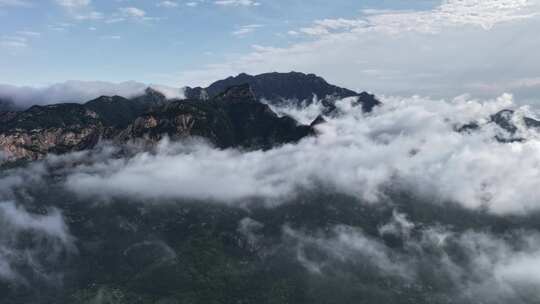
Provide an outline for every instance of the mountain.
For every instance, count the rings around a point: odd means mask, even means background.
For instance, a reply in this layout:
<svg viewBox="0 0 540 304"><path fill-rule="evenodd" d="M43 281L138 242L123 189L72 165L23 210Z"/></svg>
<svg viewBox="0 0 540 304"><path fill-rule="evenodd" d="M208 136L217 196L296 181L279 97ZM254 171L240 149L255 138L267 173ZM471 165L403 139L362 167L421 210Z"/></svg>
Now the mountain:
<svg viewBox="0 0 540 304"><path fill-rule="evenodd" d="M320 99L324 108L322 115L336 114L335 100L349 97L357 97L351 102L368 112L381 103L374 96L365 92L359 93L330 84L315 74L292 73L269 73L253 76L244 74L217 81L206 88L185 88L186 100L168 100L165 95L149 87L142 95L130 99L120 96L102 96L82 104L70 103L42 106L35 106L23 111L13 111L13 104L7 101L0 101L0 150L5 160L38 160L50 153L63 153L90 149L103 139L122 144L141 141L155 143L166 136L174 140L190 137L201 137L220 148L239 147L247 149L269 149L277 145L293 142L314 134L314 126L325 121L323 115L310 125L300 125L291 117L279 117L267 104L288 104L299 107L310 104L316 97Z"/></svg>
<svg viewBox="0 0 540 304"><path fill-rule="evenodd" d="M119 96L107 97L103 96L83 104L62 104L43 106L34 106L27 110L15 113L0 115L0 119L4 121L0 128L0 146L3 153L10 160L32 160L39 159L50 153L64 153L92 148L101 140L107 140L119 143L140 142L155 144L166 136L174 140L191 137L201 137L220 148L239 147L250 149L268 149L281 144L295 142L307 136L315 134L314 129L310 126L299 125L297 121L289 117L280 117L265 104L258 102L248 84L233 87L209 100L176 100L166 101L165 97L156 91L148 90L145 95L130 100Z"/></svg>
<svg viewBox="0 0 540 304"><path fill-rule="evenodd" d="M502 143L518 142L525 141L525 140L519 130L530 129L535 129L540 130L540 121L529 117L516 115L515 111L508 109L504 109L490 116L487 124L493 124L497 126L501 132L499 132L495 137L496 140ZM479 130L482 126L477 122L470 122L470 123L457 127L455 131L462 132L473 132Z"/></svg>
<svg viewBox="0 0 540 304"><path fill-rule="evenodd" d="M81 104L66 103L57 105L39 106L34 106L26 110L13 115L0 126L0 146L3 153L10 160L33 160L41 158L50 153L63 153L88 149L96 145L104 133L105 128L102 120L97 114Z"/></svg>
<svg viewBox="0 0 540 304"><path fill-rule="evenodd" d="M186 97L198 99L211 98L215 97L229 87L244 84L248 84L252 89L254 94L257 99L264 99L273 104L291 103L296 106L300 106L302 103L309 104L313 101L314 96L322 100L331 101L348 97L358 97L358 103L362 105L364 111L369 112L376 106L380 104L374 95L364 92L360 93L347 89L332 85L322 78L313 74L306 74L297 72L283 73L267 73L254 76L243 73L237 76L228 78L214 82L208 88L185 88Z"/></svg>
<svg viewBox="0 0 540 304"><path fill-rule="evenodd" d="M131 99L129 99L119 96L103 96L85 103L85 106L89 109L97 113L101 118L106 126L121 128L127 127L133 120L153 107L161 106L167 103L166 97L161 93L151 88L147 88L144 94Z"/></svg>
<svg viewBox="0 0 540 304"><path fill-rule="evenodd" d="M173 139L178 139L193 136L203 137L219 147L223 148L234 147L257 148L267 149L279 144L297 141L306 136L314 134L313 128L306 126L301 126L293 119L289 117L280 117L270 109L268 105L258 102L255 98L249 86L243 85L241 86L234 86L206 102L200 102L200 100L180 100L171 102L163 107L159 107L137 118L134 123L120 133L119 138L123 142L139 138L148 138L154 141L159 141L165 135Z"/></svg>

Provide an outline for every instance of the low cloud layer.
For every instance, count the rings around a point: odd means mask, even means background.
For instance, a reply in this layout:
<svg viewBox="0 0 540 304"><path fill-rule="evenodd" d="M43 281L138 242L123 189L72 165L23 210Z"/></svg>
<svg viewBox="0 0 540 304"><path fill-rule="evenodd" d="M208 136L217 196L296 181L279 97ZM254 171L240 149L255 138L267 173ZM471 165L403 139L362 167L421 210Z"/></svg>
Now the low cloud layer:
<svg viewBox="0 0 540 304"><path fill-rule="evenodd" d="M522 116L535 117L535 111L515 104L510 94L491 100L475 100L465 96L449 101L420 98L382 98L383 104L368 115L352 105L353 98L338 101L338 115L326 117L327 122L318 126L319 136L266 151L217 150L198 138L181 142L164 141L149 151L132 145L124 150L105 142L94 150L48 157L44 160L0 172L0 214L0 280L25 283L29 276L38 276L48 282L61 281L62 271L52 271L51 266L62 265L62 258L80 250L76 258L85 259L106 256L100 261L106 265L112 256L127 262L117 269L132 269L135 278L151 269L185 272L179 265L195 266L186 250L213 252L208 246L221 246L222 241L233 247L215 249L221 258L233 251L255 257L258 269L285 270L311 288L318 282L332 289L326 296L336 297L335 291L344 288L346 294L378 299L394 299L402 293L428 303L529 303L537 301L540 284L540 235L538 231L540 166L540 135L537 130L525 128ZM522 141L502 142L494 138L511 136L489 118L503 109L516 110L512 120ZM273 109L282 115L291 115L304 124L313 121L321 111L321 104L316 102L304 109L282 107ZM473 121L480 129L460 133L455 130ZM17 242L24 235L30 237L30 244ZM217 238L207 241L209 231ZM67 225L76 233L72 238ZM97 299L103 290L97 287Z"/></svg>
<svg viewBox="0 0 540 304"><path fill-rule="evenodd" d="M44 87L24 87L0 84L0 99L12 104L17 108L25 108L34 105L40 105L71 102L76 103L82 103L103 95L108 96L118 95L128 98L137 96L143 94L146 88L151 87L161 92L168 98L183 98L184 94L183 89L170 87L159 85L149 85L133 81L120 83L115 83L96 81L67 81L67 82L55 84Z"/></svg>
<svg viewBox="0 0 540 304"><path fill-rule="evenodd" d="M164 141L152 152L143 152L127 158L107 158L88 165L76 167L68 174L66 186L74 192L84 196L119 197L125 196L140 199L167 199L184 198L233 202L262 197L274 202L295 194L298 189L313 189L321 186L349 194L370 202L377 202L385 197L385 188L408 189L435 202L456 202L468 208L477 209L487 208L490 212L522 214L540 209L536 199L540 194L537 186L540 181L540 164L536 156L540 153L540 139L536 130L525 128L519 117L524 114L534 116L528 108L515 106L510 95L504 95L495 100L479 101L463 97L449 102L429 100L417 97L408 99L386 98L383 106L366 116L361 110L350 106L350 100L343 100L338 104L343 115L328 118L328 123L318 126L319 136L306 139L296 145L287 145L268 151L245 152L234 150L218 150L199 142L172 143ZM509 136L505 131L490 121L490 116L505 108L513 108L519 136L528 139L522 142L502 143L495 140L495 136ZM282 113L287 113L307 124L316 117L318 104L314 104L304 111L293 109L276 109ZM456 133L456 128L474 121L481 126L480 131Z"/></svg>

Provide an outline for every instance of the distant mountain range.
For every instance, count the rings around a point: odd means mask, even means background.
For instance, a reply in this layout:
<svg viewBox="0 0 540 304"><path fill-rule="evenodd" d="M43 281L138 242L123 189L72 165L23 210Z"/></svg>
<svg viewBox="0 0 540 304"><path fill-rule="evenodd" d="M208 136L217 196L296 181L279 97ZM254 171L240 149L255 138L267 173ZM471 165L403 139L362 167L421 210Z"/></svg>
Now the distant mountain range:
<svg viewBox="0 0 540 304"><path fill-rule="evenodd" d="M365 92L359 93L327 83L324 79L315 75L292 72L288 73L268 73L254 76L243 74L217 81L206 88L185 88L185 99L168 99L159 91L149 88L140 96L129 99L121 96L103 96L84 103L65 103L42 106L33 106L25 110L16 111L13 103L8 100L0 100L0 162L10 162L22 160L37 160L51 153L59 154L90 149L105 140L120 144L136 142L153 145L165 137L175 140L192 137L202 138L219 148L267 149L287 143L294 143L305 137L315 135L314 125L326 122L324 117L336 114L335 101L351 96L352 105L361 107L364 112L370 112L377 106L381 104L374 95ZM322 114L309 125L302 125L291 117L281 117L270 108L269 104L301 108L310 104L319 99L323 107ZM504 110L490 117L490 122L499 126L505 132L495 138L501 142L521 141L515 123L513 110ZM473 132L481 127L476 121L455 128L459 132ZM528 128L540 128L540 122L524 116L524 125Z"/></svg>
<svg viewBox="0 0 540 304"><path fill-rule="evenodd" d="M312 125L301 125L291 117L279 117L266 103L300 107L312 103L314 99L320 99L325 107L324 114L329 115L335 110L334 102L345 97L356 97L355 105L361 106L364 111L370 111L380 103L372 94L356 92L329 84L322 78L315 75L292 72L263 74L255 76L244 74L218 81L207 88L186 88L186 100L169 100L161 93L151 88L147 89L143 95L129 99L119 96L102 96L82 104L66 103L43 106L35 106L23 111L13 111L9 102L3 102L4 108L0 108L0 150L7 161L40 159L50 153L64 153L92 148L102 140L123 143L141 141L154 143L167 136L174 140L195 136L203 138L220 148L237 147L252 149L267 149L285 143L295 142L307 136L314 135L315 131ZM314 123L324 122L321 116Z"/></svg>

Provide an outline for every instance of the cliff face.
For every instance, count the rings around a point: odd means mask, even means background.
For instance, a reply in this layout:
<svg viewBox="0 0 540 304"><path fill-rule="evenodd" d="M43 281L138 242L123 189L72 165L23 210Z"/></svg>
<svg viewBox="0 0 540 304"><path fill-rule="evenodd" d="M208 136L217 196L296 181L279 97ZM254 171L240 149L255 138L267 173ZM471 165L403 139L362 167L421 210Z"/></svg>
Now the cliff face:
<svg viewBox="0 0 540 304"><path fill-rule="evenodd" d="M43 157L49 153L62 153L87 149L95 146L104 133L105 129L102 122L97 113L80 104L61 104L46 106L35 106L23 112L4 114L5 119L0 128L0 145L3 157L8 160L35 160Z"/></svg>
<svg viewBox="0 0 540 304"><path fill-rule="evenodd" d="M202 137L219 148L240 147L250 149L267 149L277 145L296 141L315 133L310 126L300 126L294 119L287 117L280 117L267 106L256 100L249 86L244 85L231 88L207 101L195 100L178 100L166 102L153 92L131 100L117 96L111 97L102 97L84 104L64 104L45 106L36 106L18 113L4 112L0 117L3 122L0 128L0 145L3 159L8 161L40 159L50 153L58 154L89 149L104 139L120 143L137 142L152 145L167 136L174 140L190 137Z"/></svg>

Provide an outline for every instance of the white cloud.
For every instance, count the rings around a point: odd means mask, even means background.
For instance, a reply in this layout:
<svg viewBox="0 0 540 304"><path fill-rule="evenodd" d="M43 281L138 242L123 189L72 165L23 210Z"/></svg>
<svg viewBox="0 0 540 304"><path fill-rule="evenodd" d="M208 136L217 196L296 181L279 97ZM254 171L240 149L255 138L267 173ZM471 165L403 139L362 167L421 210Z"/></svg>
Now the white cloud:
<svg viewBox="0 0 540 304"><path fill-rule="evenodd" d="M159 17L154 17L148 16L146 11L142 9L135 7L122 7L124 8L119 8L117 13L113 14L105 20L105 23L110 23L108 24L122 22L127 20L138 21L148 22L155 21L159 21L163 19Z"/></svg>
<svg viewBox="0 0 540 304"><path fill-rule="evenodd" d="M103 35L105 36L101 36L101 39L118 40L122 38L121 37L120 35Z"/></svg>
<svg viewBox="0 0 540 304"><path fill-rule="evenodd" d="M73 17L77 20L100 20L104 18L104 17L103 13L95 11L90 11L90 12L79 14L74 15Z"/></svg>
<svg viewBox="0 0 540 304"><path fill-rule="evenodd" d="M173 8L177 7L180 5L176 2L172 1L160 1L157 5L158 7Z"/></svg>
<svg viewBox="0 0 540 304"><path fill-rule="evenodd" d="M0 46L7 48L18 49L24 48L28 47L27 40L20 37L5 37L0 39Z"/></svg>
<svg viewBox="0 0 540 304"><path fill-rule="evenodd" d="M72 23L67 23L63 22L65 23L59 23L48 25L48 29L49 28L52 30L61 32L69 30L73 25Z"/></svg>
<svg viewBox="0 0 540 304"><path fill-rule="evenodd" d="M358 33L370 31L375 31L393 34L410 31L415 31L423 33L437 33L447 27L469 25L478 26L486 30L493 28L496 24L518 20L528 19L537 16L539 12L527 10L534 7L532 1L526 0L449 0L444 2L439 6L430 11L382 11L364 10L365 16L357 19L327 19L315 21L312 27L302 28L300 31L310 35L326 35L337 32L344 31Z"/></svg>
<svg viewBox="0 0 540 304"><path fill-rule="evenodd" d="M17 34L20 35L30 37L36 37L36 38L41 36L41 33L32 31L18 31Z"/></svg>
<svg viewBox="0 0 540 304"><path fill-rule="evenodd" d="M0 48L4 48L12 51L16 51L28 48L32 39L40 38L41 34L39 32L27 31L16 31L15 35L5 36L0 36Z"/></svg>
<svg viewBox="0 0 540 304"><path fill-rule="evenodd" d="M362 27L369 25L366 21L362 20L351 20L345 19L339 18L341 19L327 19L315 21L315 26L311 27L302 28L298 31L309 35L326 35L331 33L331 31L342 30L349 30L353 28Z"/></svg>
<svg viewBox="0 0 540 304"><path fill-rule="evenodd" d="M125 18L116 16L109 18L105 20L105 23L110 24L112 24L121 22L125 21Z"/></svg>
<svg viewBox="0 0 540 304"><path fill-rule="evenodd" d="M261 3L251 0L218 0L214 2L215 4L223 6L233 6L237 7L242 6L259 6L260 4Z"/></svg>
<svg viewBox="0 0 540 304"><path fill-rule="evenodd" d="M350 108L347 101L341 101L340 106L345 115L335 118L328 118L329 122L319 127L320 136L306 139L296 145L288 145L268 151L241 152L233 150L214 150L204 145L174 144L162 143L156 154L142 153L133 158L110 160L74 173L68 180L68 185L74 192L86 195L125 196L136 198L178 198L209 199L226 202L236 202L255 197L276 201L295 194L298 188L312 189L320 185L370 201L376 202L385 197L382 191L388 185L407 189L434 202L453 201L471 209L488 208L491 212L523 214L531 210L540 210L540 206L535 198L540 195L537 185L540 181L540 163L536 155L540 155L540 133L524 129L523 122L517 121L520 135L529 141L502 145L493 138L503 130L488 122L490 116L503 108L515 108L522 113L528 113L529 109L515 106L510 96L505 95L496 100L484 102L462 98L447 102L418 98L383 98L385 105L366 117L358 109ZM484 126L482 131L471 134L457 133L454 127L474 121ZM304 111L285 111L305 123L311 122L319 112L310 110Z"/></svg>
<svg viewBox="0 0 540 304"><path fill-rule="evenodd" d="M174 79L176 83L195 84L208 84L214 80L242 72L254 74L277 70L285 72L292 70L308 71L322 75L333 83L359 90L367 89L382 94L400 95L425 94L448 98L468 92L491 98L511 90L521 99L540 94L540 88L531 93L521 89L513 90L508 84L520 79L537 78L540 67L534 50L540 48L540 40L529 38L535 35L534 28L540 27L540 1L478 0L458 1L450 0L429 11L371 11L356 18L339 18L314 21L311 25L290 30L290 35L294 35L297 42L285 47L255 46L252 51L225 61L208 65L202 68L180 72ZM472 85L478 83L494 83L503 85L488 93ZM361 72L361 71L382 71L376 75Z"/></svg>
<svg viewBox="0 0 540 304"><path fill-rule="evenodd" d="M258 29L262 27L262 25L256 24L250 24L252 25L247 25L241 26L236 30L232 32L233 35L238 37L242 37L254 32Z"/></svg>
<svg viewBox="0 0 540 304"><path fill-rule="evenodd" d="M25 0L0 0L0 7L29 7L33 5L29 2L30 1Z"/></svg>
<svg viewBox="0 0 540 304"><path fill-rule="evenodd" d="M144 10L134 7L124 7L126 8L121 8L119 9L122 15L123 15L126 17L139 18L143 18L146 16L146 12Z"/></svg>
<svg viewBox="0 0 540 304"><path fill-rule="evenodd" d="M63 7L68 15L75 20L79 21L96 20L101 20L105 18L105 15L102 13L93 9L91 0L56 0L57 4ZM58 26L57 30L64 30L66 29Z"/></svg>
<svg viewBox="0 0 540 304"><path fill-rule="evenodd" d="M91 4L91 0L56 0L57 4L64 7L69 8L77 8L86 7L90 5Z"/></svg>

